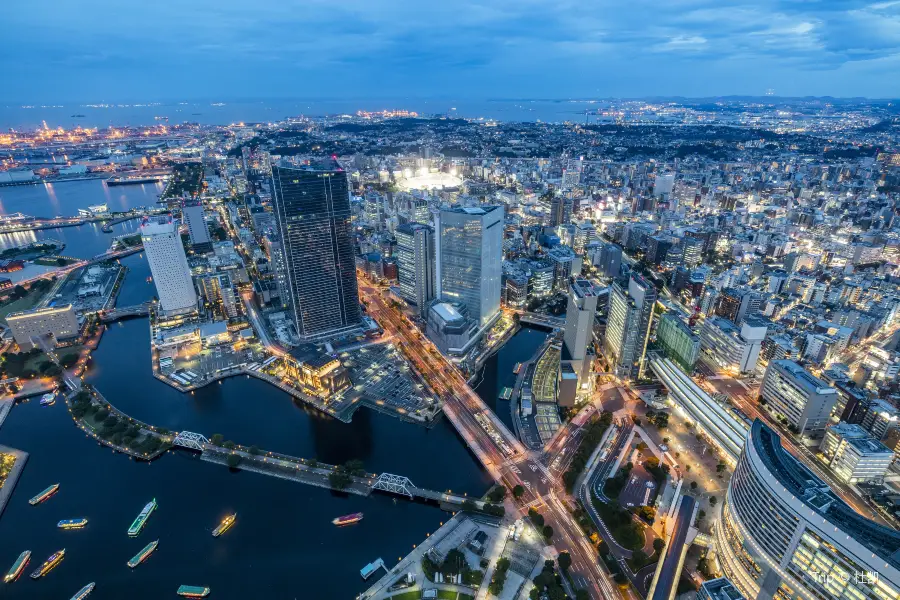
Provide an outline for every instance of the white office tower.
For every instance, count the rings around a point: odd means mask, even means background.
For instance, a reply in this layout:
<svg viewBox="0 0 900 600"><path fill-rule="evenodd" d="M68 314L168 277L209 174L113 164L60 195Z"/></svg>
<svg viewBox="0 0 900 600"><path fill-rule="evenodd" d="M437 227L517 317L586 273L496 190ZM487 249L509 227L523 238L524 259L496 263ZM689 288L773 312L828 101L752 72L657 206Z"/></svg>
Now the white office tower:
<svg viewBox="0 0 900 600"><path fill-rule="evenodd" d="M658 196L672 193L674 187L675 177L675 173L662 173L657 175L654 184L653 196Z"/></svg>
<svg viewBox="0 0 900 600"><path fill-rule="evenodd" d="M212 245L208 227L205 218L204 208L201 200L197 199L185 199L182 205L182 213L183 219L188 228L191 245L194 252L201 253L212 252Z"/></svg>
<svg viewBox="0 0 900 600"><path fill-rule="evenodd" d="M604 352L612 370L618 378L631 380L638 379L643 369L647 343L649 336L653 310L657 298L656 289L640 274L633 272L626 288L618 282L614 282L610 293L608 321L604 344Z"/></svg>
<svg viewBox="0 0 900 600"><path fill-rule="evenodd" d="M197 305L197 297L177 225L170 216L145 219L141 226L141 234L144 251L147 257L159 299L160 307L165 312L174 314L195 310Z"/></svg>
<svg viewBox="0 0 900 600"><path fill-rule="evenodd" d="M435 213L436 281L436 296L445 301L462 303L466 306L469 318L475 321L480 329L492 322L499 315L501 290L502 266L502 247L504 212L503 206L478 206L443 209Z"/></svg>

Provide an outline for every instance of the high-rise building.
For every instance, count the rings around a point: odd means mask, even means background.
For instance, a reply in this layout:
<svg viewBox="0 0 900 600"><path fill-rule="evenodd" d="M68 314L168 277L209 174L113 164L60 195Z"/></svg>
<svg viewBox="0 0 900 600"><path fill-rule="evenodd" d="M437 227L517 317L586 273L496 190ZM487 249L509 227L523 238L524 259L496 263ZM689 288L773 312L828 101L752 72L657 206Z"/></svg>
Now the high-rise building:
<svg viewBox="0 0 900 600"><path fill-rule="evenodd" d="M417 223L411 223L398 226L394 234L398 244L395 251L397 260L399 293L408 302L416 306L423 316L427 310L427 305L435 296L435 266L434 233L430 226Z"/></svg>
<svg viewBox="0 0 900 600"><path fill-rule="evenodd" d="M689 268L693 268L699 266L703 261L702 255L703 251L704 240L696 237L685 237L681 240L682 254L682 262Z"/></svg>
<svg viewBox="0 0 900 600"><path fill-rule="evenodd" d="M722 371L736 375L740 373L749 373L755 370L763 342L767 332L767 324L763 320L755 318L748 319L739 327L729 320L719 317L709 317L704 322L700 331L701 353L710 365L717 371Z"/></svg>
<svg viewBox="0 0 900 600"><path fill-rule="evenodd" d="M734 288L724 288L719 296L716 310L716 314L730 320L736 324L740 324L747 316L759 312L762 302L762 297L759 293L749 290Z"/></svg>
<svg viewBox="0 0 900 600"><path fill-rule="evenodd" d="M614 278L619 277L622 259L622 249L618 245L610 243L604 243L601 247L594 264L602 276Z"/></svg>
<svg viewBox="0 0 900 600"><path fill-rule="evenodd" d="M575 395L584 383L589 383L591 356L588 351L593 338L593 325L598 306L598 300L602 290L586 279L576 279L570 287L563 346L561 352L561 364L560 378L564 377L567 369L563 369L562 365L568 365L575 376L576 386L560 386L559 405L567 407L574 406L576 400Z"/></svg>
<svg viewBox="0 0 900 600"><path fill-rule="evenodd" d="M47 339L53 347L58 340L69 339L78 336L80 330L76 313L72 305L66 305L40 308L10 313L6 319L9 326L12 331L14 339L21 350L26 351L34 348L41 338Z"/></svg>
<svg viewBox="0 0 900 600"><path fill-rule="evenodd" d="M657 344L662 348L666 357L679 364L687 373L691 373L699 357L700 347L700 339L679 316L673 313L665 313L660 318L656 333Z"/></svg>
<svg viewBox="0 0 900 600"><path fill-rule="evenodd" d="M153 280L157 290L161 310L168 313L181 313L193 311L197 306L197 296L177 225L170 216L145 218L141 226L141 234L144 252L147 257Z"/></svg>
<svg viewBox="0 0 900 600"><path fill-rule="evenodd" d="M670 239L664 236L651 236L648 241L648 248L646 256L646 260L652 265L659 266L666 258L668 251L672 247L672 243Z"/></svg>
<svg viewBox="0 0 900 600"><path fill-rule="evenodd" d="M240 315L240 304L232 281L230 276L227 272L209 275L198 278L198 284L203 296L208 304L222 313L222 315L228 318L234 318Z"/></svg>
<svg viewBox="0 0 900 600"><path fill-rule="evenodd" d="M285 271L289 297L287 304L299 335L308 342L343 335L358 329L362 322L359 305L352 235L350 200L346 174L335 160L317 165L272 167L273 200L285 261Z"/></svg>
<svg viewBox="0 0 900 600"><path fill-rule="evenodd" d="M205 218L205 213L202 201L198 198L184 199L182 203L182 213L183 219L188 228L190 241L193 251L197 253L206 253L212 251L212 245L208 227Z"/></svg>
<svg viewBox="0 0 900 600"><path fill-rule="evenodd" d="M502 279L502 246L504 211L503 206L480 206L443 209L435 213L436 283L436 296L444 301L461 303L466 306L468 317L476 322L480 328L491 322L499 314Z"/></svg>
<svg viewBox="0 0 900 600"><path fill-rule="evenodd" d="M642 371L653 311L657 296L656 288L639 274L633 272L626 289L618 282L614 282L610 296L606 335L604 339L604 352L615 375L624 379L637 379Z"/></svg>
<svg viewBox="0 0 900 600"><path fill-rule="evenodd" d="M557 227L570 222L572 213L572 200L559 195L554 195L551 200L550 206L549 227Z"/></svg>
<svg viewBox="0 0 900 600"><path fill-rule="evenodd" d="M865 518L845 503L819 478L802 463L785 451L777 433L757 419L753 424L726 494L720 522L715 528L714 541L720 564L730 581L749 599L800 598L806 600L859 598L897 599L900 595L900 532Z"/></svg>
<svg viewBox="0 0 900 600"><path fill-rule="evenodd" d="M761 398L770 405L772 409L786 418L788 423L800 434L807 432L822 432L829 421L830 415L837 400L837 391L825 382L815 377L795 362L788 360L772 360L768 366L760 390Z"/></svg>
<svg viewBox="0 0 900 600"><path fill-rule="evenodd" d="M865 429L858 425L841 422L826 428L820 449L828 464L839 480L845 483L856 483L882 480L895 458L893 451L869 434Z"/></svg>

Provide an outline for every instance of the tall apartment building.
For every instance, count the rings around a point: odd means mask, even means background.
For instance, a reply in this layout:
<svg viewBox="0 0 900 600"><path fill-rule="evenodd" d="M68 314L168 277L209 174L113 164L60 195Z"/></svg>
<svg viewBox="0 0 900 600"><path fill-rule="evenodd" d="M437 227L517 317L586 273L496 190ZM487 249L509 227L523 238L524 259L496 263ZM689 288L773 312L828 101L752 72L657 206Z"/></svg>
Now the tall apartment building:
<svg viewBox="0 0 900 600"><path fill-rule="evenodd" d="M193 198L189 199L184 199L182 203L182 217L188 228L190 241L193 251L197 253L204 253L211 252L213 248L209 231L205 218L205 213L202 201L198 198Z"/></svg>
<svg viewBox="0 0 900 600"><path fill-rule="evenodd" d="M35 309L10 313L6 318L7 323L12 331L14 340L21 349L26 351L35 347L39 338L44 337L48 338L51 346L55 346L56 341L76 337L79 332L78 320L72 304L68 305Z"/></svg>
<svg viewBox="0 0 900 600"><path fill-rule="evenodd" d="M722 290L719 296L716 311L717 315L728 319L737 324L740 324L746 316L758 312L762 304L762 297L759 293L749 290L727 287Z"/></svg>
<svg viewBox="0 0 900 600"><path fill-rule="evenodd" d="M396 228L395 235L397 246L395 252L397 260L399 293L408 302L416 306L422 316L426 313L428 304L435 296L435 265L434 232L430 226L418 223L407 223Z"/></svg>
<svg viewBox="0 0 900 600"><path fill-rule="evenodd" d="M289 298L288 306L299 335L306 341L321 340L346 334L360 328L362 320L359 304L353 245L349 191L346 173L335 160L323 163L303 166L277 166L272 168L273 200L285 262L285 272Z"/></svg>
<svg viewBox="0 0 900 600"><path fill-rule="evenodd" d="M661 315L656 332L656 342L662 349L667 358L677 363L688 373L692 372L699 357L701 343L699 338L678 315L670 312Z"/></svg>
<svg viewBox="0 0 900 600"><path fill-rule="evenodd" d="M767 324L759 320L750 317L739 327L729 320L719 317L710 317L704 321L700 333L700 352L707 362L718 371L736 373L748 373L755 370L762 345L767 333Z"/></svg>
<svg viewBox="0 0 900 600"><path fill-rule="evenodd" d="M876 399L871 402L866 413L861 422L862 427L868 431L877 439L882 439L893 429L900 427L900 409L882 399Z"/></svg>
<svg viewBox="0 0 900 600"><path fill-rule="evenodd" d="M607 326L603 349L611 368L618 377L625 379L637 379L642 372L654 306L657 298L656 289L639 274L633 272L626 288L618 282L614 282L610 294Z"/></svg>
<svg viewBox="0 0 900 600"><path fill-rule="evenodd" d="M799 434L823 432L828 423L831 412L837 400L837 390L811 374L795 362L787 360L772 360L768 366L760 390L762 398L777 412L784 416L789 424L795 428Z"/></svg>
<svg viewBox="0 0 900 600"><path fill-rule="evenodd" d="M499 313L502 281L502 246L504 211L503 206L480 206L443 209L435 213L436 285L436 297L449 302L458 302L466 305L468 317L476 322L480 328L492 322Z"/></svg>
<svg viewBox="0 0 900 600"><path fill-rule="evenodd" d="M830 467L840 481L850 484L881 480L895 459L893 451L869 434L865 429L858 425L841 422L835 425L827 427L820 448Z"/></svg>
<svg viewBox="0 0 900 600"><path fill-rule="evenodd" d="M150 267L153 280L157 290L161 310L172 315L193 311L197 305L197 296L177 225L170 216L145 218L141 226L141 234L144 250Z"/></svg>

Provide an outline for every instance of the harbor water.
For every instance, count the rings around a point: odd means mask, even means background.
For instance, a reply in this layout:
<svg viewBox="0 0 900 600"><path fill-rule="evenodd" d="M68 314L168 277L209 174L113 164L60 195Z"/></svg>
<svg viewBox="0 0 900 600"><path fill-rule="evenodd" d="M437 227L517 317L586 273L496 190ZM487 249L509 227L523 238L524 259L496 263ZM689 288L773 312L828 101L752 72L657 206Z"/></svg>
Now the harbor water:
<svg viewBox="0 0 900 600"><path fill-rule="evenodd" d="M97 444L76 427L62 402L42 408L35 399L15 406L0 431L0 444L29 452L29 460L0 521L0 568L4 573L23 549L32 550L32 562L18 581L3 586L3 599L68 598L90 581L98 582L91 600L171 598L180 584L210 586L213 598L352 598L372 584L361 579L358 569L380 557L390 566L438 527L449 515L436 507L378 494L363 498L208 463L185 451L171 451L152 463L137 462ZM211 435L218 432L235 442L332 463L361 459L368 470L405 475L421 487L480 496L491 481L446 419L430 430L361 408L348 425L313 411L267 383L242 376L185 395L151 377L149 331L146 317L110 325L93 356L86 376L114 405L132 416L163 427ZM142 253L121 260L129 268L118 305L136 304L155 294ZM65 254L83 257L98 253L94 247L111 236L85 226L65 229L71 242ZM128 538L126 530L143 506L153 497L160 504L137 539ZM54 551L66 548L65 560L45 577L34 582L26 575ZM126 561L155 538L160 548L132 571ZM41 505L29 506L28 499L52 483L60 483L60 492ZM236 525L220 538L212 538L211 531L225 515L237 512ZM336 529L332 518L359 511L366 515L359 524ZM90 523L81 530L58 530L59 519L86 517ZM97 202L89 196L67 200L74 209ZM4 203L10 202L10 187L0 191ZM128 202L144 204L136 192Z"/></svg>

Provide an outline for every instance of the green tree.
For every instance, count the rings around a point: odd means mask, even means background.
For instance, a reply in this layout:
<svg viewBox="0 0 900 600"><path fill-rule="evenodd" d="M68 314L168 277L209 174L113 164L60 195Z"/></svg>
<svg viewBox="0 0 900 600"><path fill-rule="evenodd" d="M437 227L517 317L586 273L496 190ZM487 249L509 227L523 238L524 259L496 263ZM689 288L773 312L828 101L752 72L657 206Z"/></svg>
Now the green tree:
<svg viewBox="0 0 900 600"><path fill-rule="evenodd" d="M576 589L575 600L590 600L590 596L587 590L582 588Z"/></svg>
<svg viewBox="0 0 900 600"><path fill-rule="evenodd" d="M662 550L664 549L666 544L664 540L660 538L656 538L653 542L653 546L654 550L657 554L661 554Z"/></svg>
<svg viewBox="0 0 900 600"><path fill-rule="evenodd" d="M210 441L211 444L217 446L221 446L224 439L224 435L217 433L216 433L211 436Z"/></svg>
<svg viewBox="0 0 900 600"><path fill-rule="evenodd" d="M512 492L515 499L519 499L524 495L525 491L524 487L518 484L513 488Z"/></svg>
<svg viewBox="0 0 900 600"><path fill-rule="evenodd" d="M233 450L235 446L234 442L230 440L226 441L222 444L222 447L229 450Z"/></svg>
<svg viewBox="0 0 900 600"><path fill-rule="evenodd" d="M544 518L537 510L533 508L529 508L528 515L533 524L539 528L543 527L544 523Z"/></svg>
<svg viewBox="0 0 900 600"><path fill-rule="evenodd" d="M716 496L712 496L709 498L709 502L711 506L715 506L716 505L718 501Z"/></svg>
<svg viewBox="0 0 900 600"><path fill-rule="evenodd" d="M334 489L342 490L349 486L352 480L349 474L343 471L336 470L329 473L329 483Z"/></svg>
<svg viewBox="0 0 900 600"><path fill-rule="evenodd" d="M261 452L257 446L253 445L248 450L251 455L256 456L260 455L262 453Z"/></svg>
<svg viewBox="0 0 900 600"><path fill-rule="evenodd" d="M648 558L647 554L641 549L633 551L631 561L633 565L636 569L639 569L646 565Z"/></svg>
<svg viewBox="0 0 900 600"><path fill-rule="evenodd" d="M226 461L228 467L233 469L238 467L241 462L241 456L236 454L229 454Z"/></svg>
<svg viewBox="0 0 900 600"><path fill-rule="evenodd" d="M553 528L549 525L545 525L542 530L542 534L546 541L551 541L553 536L554 532Z"/></svg>
<svg viewBox="0 0 900 600"><path fill-rule="evenodd" d="M690 486L691 490L696 490L698 486L698 483L695 481L691 481Z"/></svg>
<svg viewBox="0 0 900 600"><path fill-rule="evenodd" d="M558 555L557 561L560 571L564 573L571 567L572 561L571 557L569 553L564 551Z"/></svg>
<svg viewBox="0 0 900 600"><path fill-rule="evenodd" d="M357 459L353 459L346 462L344 466L347 472L353 475L358 476L365 476L365 472L364 465L362 461Z"/></svg>

